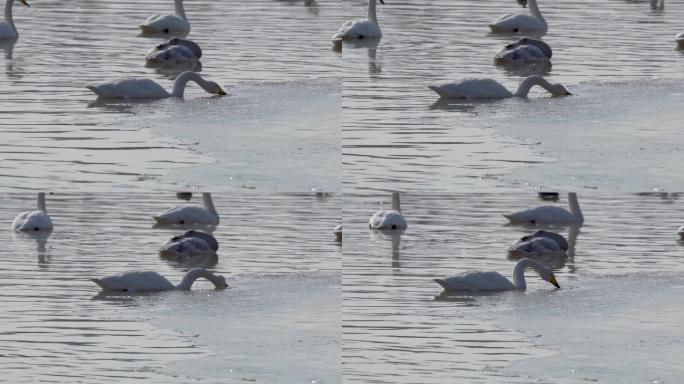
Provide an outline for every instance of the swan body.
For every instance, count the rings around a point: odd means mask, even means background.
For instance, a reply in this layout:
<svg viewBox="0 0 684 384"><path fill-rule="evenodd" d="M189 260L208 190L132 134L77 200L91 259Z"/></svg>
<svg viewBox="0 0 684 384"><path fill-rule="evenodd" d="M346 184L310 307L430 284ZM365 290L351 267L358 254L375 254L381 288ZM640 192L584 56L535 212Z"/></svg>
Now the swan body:
<svg viewBox="0 0 684 384"><path fill-rule="evenodd" d="M559 246L559 244L550 238L546 237L538 237L526 241L513 244L508 250L509 257L517 259L518 258L536 258L541 256L554 255L561 256L565 255L565 251Z"/></svg>
<svg viewBox="0 0 684 384"><path fill-rule="evenodd" d="M550 64L550 60L552 53L550 46L541 40L524 37L513 43L507 45L499 52L495 55L494 60L497 65L513 65L536 64Z"/></svg>
<svg viewBox="0 0 684 384"><path fill-rule="evenodd" d="M681 32L675 36L675 39L674 39L677 44L679 49L683 49L684 47L684 32Z"/></svg>
<svg viewBox="0 0 684 384"><path fill-rule="evenodd" d="M524 258L516 263L513 273L513 282L497 272L484 272L480 271L468 272L453 276L440 279L434 279L445 291L450 292L456 291L479 292L496 291L519 290L526 290L526 283L524 275L525 269L530 268L536 271L542 279L549 282L559 289L560 287L552 271L539 262L528 258Z"/></svg>
<svg viewBox="0 0 684 384"><path fill-rule="evenodd" d="M372 229L378 229L403 230L407 228L407 223L400 211L400 207L399 192L393 192L392 197L392 210L381 210L374 213L369 220L369 227Z"/></svg>
<svg viewBox="0 0 684 384"><path fill-rule="evenodd" d="M492 32L497 33L531 33L544 34L548 31L548 26L541 13L537 5L536 0L529 0L529 7L530 13L509 14L501 17L490 24L489 26ZM528 1L522 1L523 8Z"/></svg>
<svg viewBox="0 0 684 384"><path fill-rule="evenodd" d="M452 99L497 99L513 97L526 97L533 86L538 85L544 88L555 96L561 96L572 95L562 84L551 84L542 77L537 75L533 75L525 78L521 82L515 93L511 92L499 83L492 79L467 79L460 82L455 82L429 87L443 98Z"/></svg>
<svg viewBox="0 0 684 384"><path fill-rule="evenodd" d="M335 43L339 43L344 40L378 39L382 37L382 33L377 21L376 8L376 0L369 0L368 19L358 19L345 22L337 32L333 35L332 40ZM384 4L383 0L379 1Z"/></svg>
<svg viewBox="0 0 684 384"><path fill-rule="evenodd" d="M684 240L684 226L681 226L678 230L678 232L677 232L681 240Z"/></svg>
<svg viewBox="0 0 684 384"><path fill-rule="evenodd" d="M342 242L342 231L343 229L342 224L338 224L334 229L333 232L335 236L336 241L340 242L341 240Z"/></svg>
<svg viewBox="0 0 684 384"><path fill-rule="evenodd" d="M14 231L25 232L31 232L48 231L52 230L53 226L50 216L47 213L45 205L45 193L38 193L37 206L37 210L23 212L17 215L13 221L12 228Z"/></svg>
<svg viewBox="0 0 684 384"><path fill-rule="evenodd" d="M185 14L183 4L183 0L174 0L175 14L155 14L146 19L144 23L139 26L144 34L162 34L185 35L190 32L190 25Z"/></svg>
<svg viewBox="0 0 684 384"><path fill-rule="evenodd" d="M132 271L98 279L91 279L105 291L136 292L164 291L177 289L182 290L190 290L195 280L201 277L205 278L214 284L217 289L222 289L227 287L226 278L220 275L215 275L207 270L202 268L196 268L189 271L178 285L174 285L164 277L155 272Z"/></svg>
<svg viewBox="0 0 684 384"><path fill-rule="evenodd" d="M217 83L204 80L198 73L186 71L182 73L174 80L173 88L170 93L160 85L152 80L139 78L130 78L122 79L111 82L94 85L90 85L86 87L93 92L100 98L137 99L154 99L172 97L183 97L184 91L186 86L189 81L194 81L208 93L220 95L227 95Z"/></svg>
<svg viewBox="0 0 684 384"><path fill-rule="evenodd" d="M154 66L159 66L197 63L203 54L198 44L194 43L193 41L176 37L173 37L166 42L158 45L147 54L146 59L147 65Z"/></svg>
<svg viewBox="0 0 684 384"><path fill-rule="evenodd" d="M4 17L4 21L0 21L0 40L16 40L19 36L18 32L14 23L12 11L14 0L5 0ZM24 6L31 7L25 0L19 0Z"/></svg>
<svg viewBox="0 0 684 384"><path fill-rule="evenodd" d="M570 192L568 195L569 211L556 206L542 206L526 210L516 212L504 215L512 224L532 224L536 225L543 224L572 225L583 225L584 218L578 202L576 193Z"/></svg>
<svg viewBox="0 0 684 384"><path fill-rule="evenodd" d="M569 248L569 244L565 237L557 233L543 230L538 230L533 233L529 235L524 236L519 239L517 243L521 243L528 242L534 239L539 238L544 238L549 239L556 243L561 250L567 251Z"/></svg>
<svg viewBox="0 0 684 384"><path fill-rule="evenodd" d="M212 234L194 230L189 230L178 236L172 238L161 246L159 252L161 257L177 260L183 260L191 258L215 256L218 249L218 243Z"/></svg>
<svg viewBox="0 0 684 384"><path fill-rule="evenodd" d="M219 216L213 204L213 201L210 193L206 192L202 194L203 198L203 207L200 207L192 205L183 205L171 208L154 217L158 224L165 225L194 225L192 224L215 226L219 224Z"/></svg>

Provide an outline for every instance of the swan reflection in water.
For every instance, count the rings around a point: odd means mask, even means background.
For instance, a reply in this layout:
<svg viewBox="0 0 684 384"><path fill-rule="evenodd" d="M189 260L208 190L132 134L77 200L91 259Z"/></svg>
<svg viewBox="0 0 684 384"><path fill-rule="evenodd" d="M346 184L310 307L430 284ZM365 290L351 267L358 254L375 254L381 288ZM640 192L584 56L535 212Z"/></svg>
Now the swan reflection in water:
<svg viewBox="0 0 684 384"><path fill-rule="evenodd" d="M52 233L52 229L49 230L33 232L20 232L12 231L12 237L13 241L35 241L36 245L36 249L38 262L39 266L45 267L49 264L50 260L50 254L47 249L47 241Z"/></svg>
<svg viewBox="0 0 684 384"><path fill-rule="evenodd" d="M391 256L392 260L391 264L392 268L397 270L401 268L400 253L400 248L401 236L404 234L405 230L387 230L375 229L370 231L370 237L373 242L378 241L385 241L389 240L391 243Z"/></svg>

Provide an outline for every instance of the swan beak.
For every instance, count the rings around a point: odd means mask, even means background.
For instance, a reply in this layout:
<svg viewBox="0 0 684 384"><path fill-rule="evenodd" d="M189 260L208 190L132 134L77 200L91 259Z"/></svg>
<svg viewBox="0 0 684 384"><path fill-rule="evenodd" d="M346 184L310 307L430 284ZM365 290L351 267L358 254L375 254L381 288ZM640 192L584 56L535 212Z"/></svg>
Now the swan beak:
<svg viewBox="0 0 684 384"><path fill-rule="evenodd" d="M557 281L555 277L556 276L552 274L550 277L549 282L555 286L556 288L560 288L560 286Z"/></svg>
<svg viewBox="0 0 684 384"><path fill-rule="evenodd" d="M572 93L566 90L565 95L568 96L572 95Z"/></svg>
<svg viewBox="0 0 684 384"><path fill-rule="evenodd" d="M218 96L219 95L224 96L228 94L221 88L219 88Z"/></svg>
<svg viewBox="0 0 684 384"><path fill-rule="evenodd" d="M24 5L28 7L30 7L30 6L27 2L26 0L20 0L20 2Z"/></svg>
<svg viewBox="0 0 684 384"><path fill-rule="evenodd" d="M381 4L385 5L385 4L384 0L379 0Z"/></svg>

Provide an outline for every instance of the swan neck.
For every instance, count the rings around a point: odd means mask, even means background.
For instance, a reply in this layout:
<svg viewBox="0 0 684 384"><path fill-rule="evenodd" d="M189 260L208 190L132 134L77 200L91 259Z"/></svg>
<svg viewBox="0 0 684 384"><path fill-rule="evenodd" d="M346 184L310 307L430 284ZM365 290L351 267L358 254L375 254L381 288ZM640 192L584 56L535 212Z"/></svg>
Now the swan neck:
<svg viewBox="0 0 684 384"><path fill-rule="evenodd" d="M400 197L399 192L393 192L392 195L392 210L399 212L401 212L400 205Z"/></svg>
<svg viewBox="0 0 684 384"><path fill-rule="evenodd" d="M4 13L4 18L5 20L15 32L16 34L17 32L13 19L12 11L12 7L14 2L14 0L6 0L5 4Z"/></svg>
<svg viewBox="0 0 684 384"><path fill-rule="evenodd" d="M532 259L522 259L515 266L513 275L514 279L514 284L518 289L522 290L526 290L526 283L524 275L525 269L530 268L534 269L537 273L541 275L545 268L542 264Z"/></svg>
<svg viewBox="0 0 684 384"><path fill-rule="evenodd" d="M537 85L541 86L553 94L553 86L541 76L534 75L523 79L515 93L515 96L520 97L526 97L533 86Z"/></svg>
<svg viewBox="0 0 684 384"><path fill-rule="evenodd" d="M203 193L203 204L205 208L206 209L214 216L218 218L218 213L215 208L213 202L213 200L210 193Z"/></svg>
<svg viewBox="0 0 684 384"><path fill-rule="evenodd" d="M47 213L46 208L45 197L45 193L43 192L39 192L41 193L38 193L37 205L37 209L39 210Z"/></svg>
<svg viewBox="0 0 684 384"><path fill-rule="evenodd" d="M190 290L195 281L199 278L205 278L213 283L216 287L220 286L217 277L210 272L205 269L197 268L190 271L186 274L182 280L176 287L177 289L184 290Z"/></svg>
<svg viewBox="0 0 684 384"><path fill-rule="evenodd" d="M541 21L546 25L546 23L540 11L536 2L536 0L529 0L528 3L530 13Z"/></svg>
<svg viewBox="0 0 684 384"><path fill-rule="evenodd" d="M175 0L174 4L175 8L175 14L182 18L186 21L188 21L185 13L183 4L183 0Z"/></svg>
<svg viewBox="0 0 684 384"><path fill-rule="evenodd" d="M368 19L374 21L377 25L376 5L376 0L369 0L368 17Z"/></svg>
<svg viewBox="0 0 684 384"><path fill-rule="evenodd" d="M577 197L576 193L568 193L568 200L569 208L571 213L577 220L579 224L582 224L584 220L583 216Z"/></svg>
<svg viewBox="0 0 684 384"><path fill-rule="evenodd" d="M210 93L210 87L209 89L208 84L201 76L194 72L187 71L182 73L176 78L174 82L172 91L170 96L177 97L183 97L186 86L189 81L194 81L201 87Z"/></svg>

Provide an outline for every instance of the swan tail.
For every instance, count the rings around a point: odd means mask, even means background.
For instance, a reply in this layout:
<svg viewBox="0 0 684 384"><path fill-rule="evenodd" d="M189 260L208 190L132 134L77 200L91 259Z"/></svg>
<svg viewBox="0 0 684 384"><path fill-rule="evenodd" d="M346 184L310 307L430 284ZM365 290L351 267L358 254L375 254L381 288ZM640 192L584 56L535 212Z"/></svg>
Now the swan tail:
<svg viewBox="0 0 684 384"><path fill-rule="evenodd" d="M91 278L90 280L97 284L99 286L103 289L105 289L106 288L103 281L101 279Z"/></svg>
<svg viewBox="0 0 684 384"><path fill-rule="evenodd" d="M433 281L440 285L443 289L447 289L447 284L445 280L441 279L433 279Z"/></svg>
<svg viewBox="0 0 684 384"><path fill-rule="evenodd" d="M440 97L447 97L446 93L439 87L437 86L431 86L433 85L427 87L432 90L438 94L439 94Z"/></svg>

